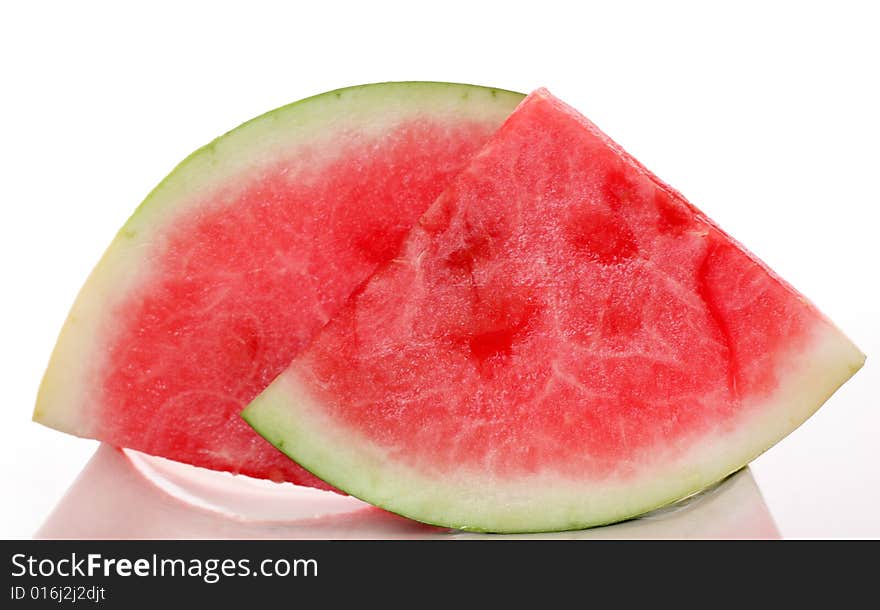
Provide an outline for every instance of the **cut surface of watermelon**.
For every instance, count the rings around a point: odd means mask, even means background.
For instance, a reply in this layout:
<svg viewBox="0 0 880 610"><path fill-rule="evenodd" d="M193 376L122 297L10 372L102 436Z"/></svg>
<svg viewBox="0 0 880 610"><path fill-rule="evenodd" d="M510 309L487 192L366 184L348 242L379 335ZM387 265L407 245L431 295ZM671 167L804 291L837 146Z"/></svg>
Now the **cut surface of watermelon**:
<svg viewBox="0 0 880 610"><path fill-rule="evenodd" d="M650 173L581 115L541 89L524 101L477 156L422 216L397 255L366 283L281 376L244 411L243 417L268 440L332 485L384 508L431 524L494 532L518 532L574 529L624 520L694 493L740 468L797 427L863 364L864 356L824 315L686 200Z"/></svg>
<svg viewBox="0 0 880 610"><path fill-rule="evenodd" d="M360 283L396 252L410 227L523 98L520 94L475 86L438 83L388 83L336 90L283 107L240 126L187 158L151 193L122 228L80 292L61 333L39 392L34 419L59 430L203 467L266 478L325 486L253 432L237 415L281 371Z"/></svg>

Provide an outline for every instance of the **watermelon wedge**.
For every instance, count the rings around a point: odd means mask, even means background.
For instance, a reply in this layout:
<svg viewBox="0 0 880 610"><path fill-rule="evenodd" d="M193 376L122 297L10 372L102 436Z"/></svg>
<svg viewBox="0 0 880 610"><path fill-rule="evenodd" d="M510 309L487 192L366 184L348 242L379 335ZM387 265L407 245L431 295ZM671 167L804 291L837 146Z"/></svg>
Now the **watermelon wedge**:
<svg viewBox="0 0 880 610"><path fill-rule="evenodd" d="M33 419L59 430L195 465L276 480L325 486L255 434L237 414L278 375L359 284L395 253L410 227L523 98L520 94L474 86L437 83L389 83L341 89L291 104L246 123L189 156L151 193L122 228L80 292L61 333L39 392Z"/></svg>
<svg viewBox="0 0 880 610"><path fill-rule="evenodd" d="M865 361L860 351L817 309L676 192L656 178L581 115L541 89L525 100L421 218L394 259L377 272L279 377L242 414L258 432L306 468L346 492L394 512L428 523L487 532L524 532L575 529L623 520L692 494L743 466L800 425Z"/></svg>

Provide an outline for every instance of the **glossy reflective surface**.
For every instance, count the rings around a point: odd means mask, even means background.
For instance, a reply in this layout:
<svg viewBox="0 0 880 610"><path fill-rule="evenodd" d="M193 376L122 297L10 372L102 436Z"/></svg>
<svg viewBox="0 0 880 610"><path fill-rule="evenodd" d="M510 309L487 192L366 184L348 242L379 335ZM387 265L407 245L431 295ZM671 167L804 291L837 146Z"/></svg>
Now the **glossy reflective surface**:
<svg viewBox="0 0 880 610"><path fill-rule="evenodd" d="M233 539L465 539L485 538L600 539L682 539L779 538L779 533L748 467L710 489L666 508L628 522L587 530L545 534L515 535L479 535L423 525L370 506L354 498L288 484L279 484L205 470L134 452L102 445L34 537L41 538L210 538Z"/></svg>

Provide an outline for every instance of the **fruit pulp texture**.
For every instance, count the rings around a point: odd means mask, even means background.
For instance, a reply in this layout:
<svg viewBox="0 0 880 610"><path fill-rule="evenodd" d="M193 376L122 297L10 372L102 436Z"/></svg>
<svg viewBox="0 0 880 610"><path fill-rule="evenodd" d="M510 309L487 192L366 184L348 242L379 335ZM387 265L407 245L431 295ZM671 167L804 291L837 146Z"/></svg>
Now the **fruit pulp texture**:
<svg viewBox="0 0 880 610"><path fill-rule="evenodd" d="M151 275L119 305L116 318L125 321L107 337L107 368L99 381L102 391L99 435L104 441L201 466L255 476L327 487L261 438L239 416L240 411L282 371L368 275L395 254L410 227L490 135L490 126L476 121L449 125L414 119L377 138L338 140L328 162L326 150L299 151L297 160L280 160L239 184L213 193L187 217L177 218L153 256Z"/></svg>
<svg viewBox="0 0 880 610"><path fill-rule="evenodd" d="M546 470L578 478L628 477L649 462L658 448L674 453L705 434L722 430L777 387L784 367L773 358L807 344L814 323L828 324L817 310L681 196L642 167L587 120L541 90L527 100L421 218L398 256L373 276L292 365L298 379L329 417L411 466L436 476L471 469L507 477Z"/></svg>

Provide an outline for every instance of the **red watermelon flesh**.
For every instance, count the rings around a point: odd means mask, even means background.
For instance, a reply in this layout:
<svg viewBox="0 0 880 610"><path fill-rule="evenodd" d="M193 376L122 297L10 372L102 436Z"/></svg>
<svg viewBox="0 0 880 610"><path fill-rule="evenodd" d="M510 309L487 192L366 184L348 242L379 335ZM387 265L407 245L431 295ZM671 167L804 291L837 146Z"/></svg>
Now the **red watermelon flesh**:
<svg viewBox="0 0 880 610"><path fill-rule="evenodd" d="M152 193L123 228L81 292L63 330L40 391L34 419L64 431L204 467L272 479L327 487L253 432L237 414L278 375L359 284L396 252L411 225L513 110L522 95L474 86L436 83L389 83L334 91L279 109L243 125L187 159Z"/></svg>
<svg viewBox="0 0 880 610"><path fill-rule="evenodd" d="M318 476L353 495L403 515L439 525L496 532L562 530L612 522L637 515L690 494L740 468L798 426L862 365L864 357L816 308L676 192L656 178L581 115L541 89L527 99L421 218L395 259L379 270L243 415L265 437Z"/></svg>

